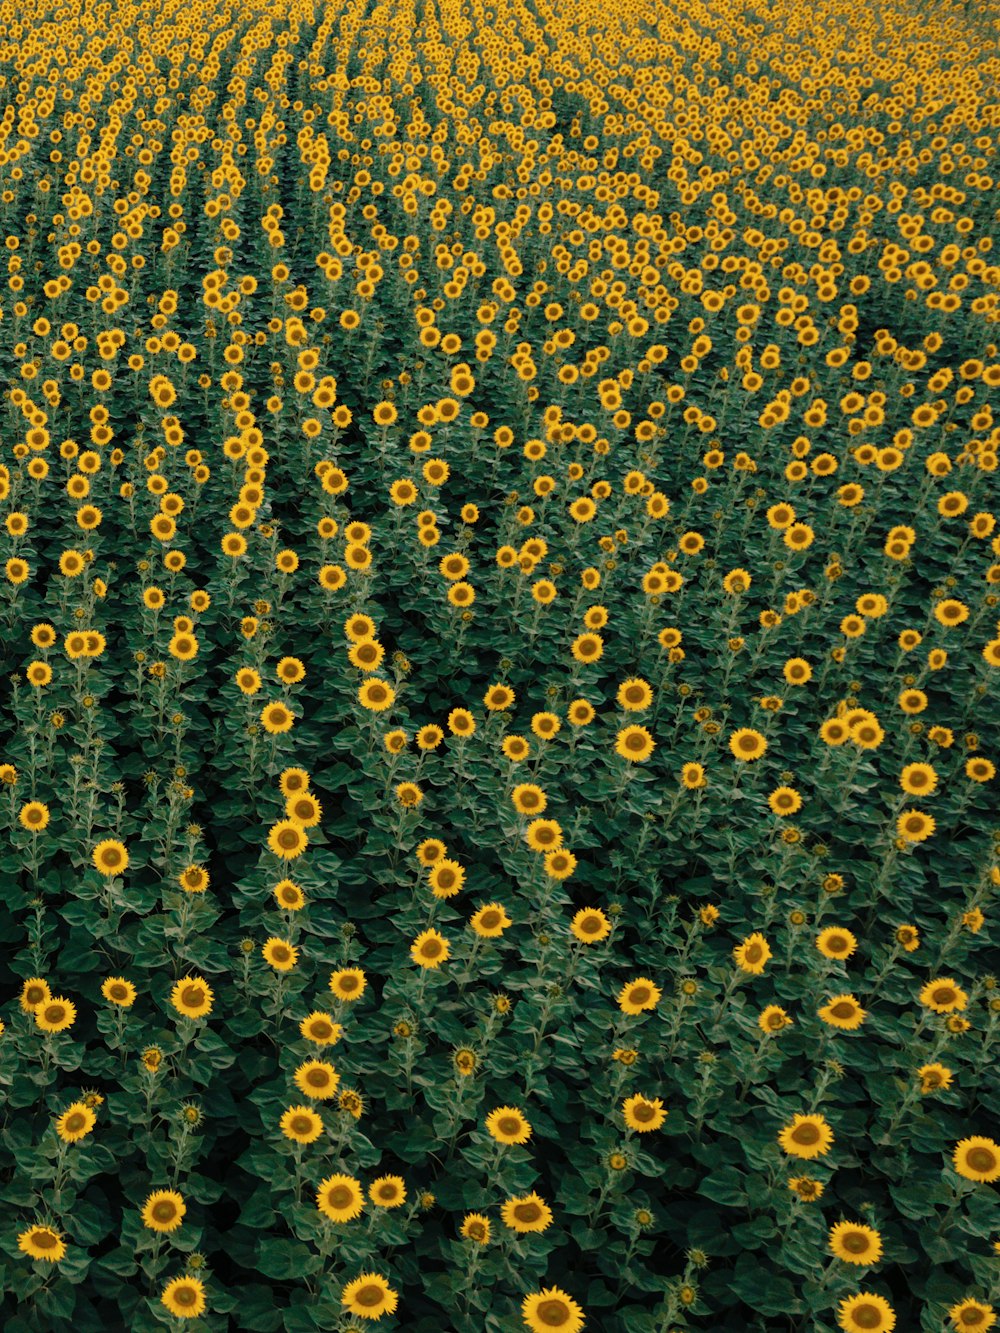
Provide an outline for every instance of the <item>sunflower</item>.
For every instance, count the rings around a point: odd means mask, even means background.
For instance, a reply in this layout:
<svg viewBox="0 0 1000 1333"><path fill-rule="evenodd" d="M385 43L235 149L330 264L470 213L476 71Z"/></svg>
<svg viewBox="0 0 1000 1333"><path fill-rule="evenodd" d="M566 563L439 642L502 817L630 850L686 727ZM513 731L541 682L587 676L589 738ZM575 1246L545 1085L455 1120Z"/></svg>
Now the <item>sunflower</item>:
<svg viewBox="0 0 1000 1333"><path fill-rule="evenodd" d="M955 1171L965 1178L973 1181L991 1183L1000 1179L1000 1144L987 1137L973 1136L957 1142L953 1154L952 1160Z"/></svg>
<svg viewBox="0 0 1000 1333"><path fill-rule="evenodd" d="M919 843L927 840L935 832L936 824L934 817L917 810L911 809L902 813L899 817L897 823L897 835L907 843Z"/></svg>
<svg viewBox="0 0 1000 1333"><path fill-rule="evenodd" d="M429 969L436 969L447 960L450 954L450 942L433 928L422 932L413 942L410 949L410 956L418 966Z"/></svg>
<svg viewBox="0 0 1000 1333"><path fill-rule="evenodd" d="M519 814L538 815L545 811L547 804L547 798L541 788L533 784L519 784L513 788L511 795L512 804Z"/></svg>
<svg viewBox="0 0 1000 1333"><path fill-rule="evenodd" d="M465 879L465 870L459 863L448 858L441 858L430 868L428 879L432 892L436 898L446 899L455 895L462 889Z"/></svg>
<svg viewBox="0 0 1000 1333"><path fill-rule="evenodd" d="M286 911L300 911L305 905L305 898L300 886L290 879L283 879L274 887L273 892L275 898L280 907Z"/></svg>
<svg viewBox="0 0 1000 1333"><path fill-rule="evenodd" d="M306 829L317 826L320 822L322 817L322 806L318 799L309 792L302 792L292 793L286 799L286 805L285 809L286 817Z"/></svg>
<svg viewBox="0 0 1000 1333"><path fill-rule="evenodd" d="M323 1132L323 1120L313 1109L300 1105L288 1108L283 1114L280 1121L280 1127L284 1136L294 1142L305 1145L315 1142Z"/></svg>
<svg viewBox="0 0 1000 1333"><path fill-rule="evenodd" d="M146 1200L142 1212L142 1220L145 1227L158 1232L167 1233L174 1231L181 1226L186 1210L186 1204L181 1194L171 1190L162 1190L151 1193Z"/></svg>
<svg viewBox="0 0 1000 1333"><path fill-rule="evenodd" d="M170 993L170 1002L179 1014L190 1019L197 1019L208 1015L212 1010L214 998L213 991L201 976L189 976L175 984Z"/></svg>
<svg viewBox="0 0 1000 1333"><path fill-rule="evenodd" d="M624 1101L622 1107L622 1113L627 1127L635 1132L644 1133L659 1129L665 1121L667 1114L661 1099L655 1098L651 1099L636 1093Z"/></svg>
<svg viewBox="0 0 1000 1333"><path fill-rule="evenodd" d="M753 762L761 758L768 748L768 742L762 734L751 728L742 728L732 733L729 740L729 747L735 758L744 762Z"/></svg>
<svg viewBox="0 0 1000 1333"><path fill-rule="evenodd" d="M56 1125L57 1136L64 1142L73 1143L80 1141L89 1135L96 1124L96 1117L92 1109L80 1100L70 1105L57 1120Z"/></svg>
<svg viewBox="0 0 1000 1333"><path fill-rule="evenodd" d="M835 927L829 927L820 932L815 941L816 947L823 956L830 959L842 960L848 958L856 951L858 942L853 933L845 928Z"/></svg>
<svg viewBox="0 0 1000 1333"><path fill-rule="evenodd" d="M769 944L763 935L755 932L749 936L738 946L733 951L733 958L738 968L742 971L752 975L761 975L772 954Z"/></svg>
<svg viewBox="0 0 1000 1333"><path fill-rule="evenodd" d="M653 691L646 681L638 677L627 679L620 685L617 694L617 701L620 707L627 711L643 711L649 707L653 698Z"/></svg>
<svg viewBox="0 0 1000 1333"><path fill-rule="evenodd" d="M196 1318L202 1314L206 1306L205 1289L203 1284L197 1277L185 1276L172 1280L166 1287L161 1296L161 1302L175 1318Z"/></svg>
<svg viewBox="0 0 1000 1333"><path fill-rule="evenodd" d="M49 1226L35 1225L18 1235L18 1247L20 1251L33 1259L49 1263L57 1263L65 1256L66 1247L59 1233Z"/></svg>
<svg viewBox="0 0 1000 1333"><path fill-rule="evenodd" d="M459 1231L463 1237L480 1245L488 1244L491 1234L491 1224L489 1219L480 1213L469 1213L464 1217Z"/></svg>
<svg viewBox="0 0 1000 1333"><path fill-rule="evenodd" d="M370 677L359 686L357 698L362 707L373 712L382 712L391 707L395 700L395 691L387 682L375 677Z"/></svg>
<svg viewBox="0 0 1000 1333"><path fill-rule="evenodd" d="M993 1327L998 1319L991 1305L969 1298L949 1308L948 1315L956 1329L964 1333L978 1333Z"/></svg>
<svg viewBox="0 0 1000 1333"><path fill-rule="evenodd" d="M50 996L34 1009L33 1013L36 1024L43 1032L56 1033L64 1031L71 1027L76 1020L77 1012L74 1004L62 996Z"/></svg>
<svg viewBox="0 0 1000 1333"><path fill-rule="evenodd" d="M333 972L330 977L329 986L334 995L343 1002L352 1003L361 998L367 986L366 974L359 968L345 968Z"/></svg>
<svg viewBox="0 0 1000 1333"><path fill-rule="evenodd" d="M498 684L488 688L484 696L483 702L487 710L495 712L504 711L512 706L515 700L515 693L508 685Z"/></svg>
<svg viewBox="0 0 1000 1333"><path fill-rule="evenodd" d="M122 1008L127 1008L132 1006L136 998L136 988L131 982L124 978L118 977L109 977L102 984L102 996L113 1004Z"/></svg>
<svg viewBox="0 0 1000 1333"><path fill-rule="evenodd" d="M345 1223L358 1217L364 1209L364 1194L359 1181L346 1175L335 1174L322 1181L318 1187L316 1196L318 1208L324 1216L337 1223Z"/></svg>
<svg viewBox="0 0 1000 1333"><path fill-rule="evenodd" d="M42 1004L51 998L51 992L47 982L37 976L28 979L23 983L19 1000L20 1006L23 1012L30 1014Z"/></svg>
<svg viewBox="0 0 1000 1333"><path fill-rule="evenodd" d="M920 1095L928 1095L947 1090L953 1080L953 1071L939 1063L931 1063L918 1068L915 1072L920 1084Z"/></svg>
<svg viewBox="0 0 1000 1333"><path fill-rule="evenodd" d="M18 817L23 828L35 833L43 831L48 825L50 821L50 813L47 805L38 801L29 801L22 806Z"/></svg>
<svg viewBox="0 0 1000 1333"><path fill-rule="evenodd" d="M824 1117L818 1114L800 1115L796 1114L791 1122L780 1131L778 1141L782 1149L788 1154L807 1161L826 1154L834 1142L834 1135Z"/></svg>
<svg viewBox="0 0 1000 1333"><path fill-rule="evenodd" d="M920 1002L935 1013L947 1014L966 1009L969 995L951 978L937 978L925 984L919 994Z"/></svg>
<svg viewBox="0 0 1000 1333"><path fill-rule="evenodd" d="M553 1216L552 1211L542 1198L534 1192L524 1195L511 1198L502 1205L501 1214L504 1224L519 1233L523 1234L543 1231L551 1224Z"/></svg>
<svg viewBox="0 0 1000 1333"><path fill-rule="evenodd" d="M340 1081L340 1076L331 1064L316 1060L309 1060L300 1065L294 1072L294 1081L299 1090L305 1095L315 1100L327 1100L336 1094Z"/></svg>
<svg viewBox="0 0 1000 1333"><path fill-rule="evenodd" d="M506 1145L520 1145L526 1143L532 1134L531 1126L522 1112L514 1107L505 1106L494 1109L487 1117L485 1124L488 1132L495 1141Z"/></svg>
<svg viewBox="0 0 1000 1333"><path fill-rule="evenodd" d="M868 1014L860 1005L853 995L845 993L834 996L828 1003L817 1011L820 1018L830 1026L847 1031L853 1031L860 1028Z"/></svg>
<svg viewBox="0 0 1000 1333"><path fill-rule="evenodd" d="M295 721L295 717L291 710L283 703L279 701L274 701L265 705L259 716L261 724L267 733L273 735L286 733L292 729Z"/></svg>
<svg viewBox="0 0 1000 1333"><path fill-rule="evenodd" d="M545 852L558 849L562 844L562 828L555 820L538 819L530 822L525 832L526 841L531 849L538 852Z"/></svg>
<svg viewBox="0 0 1000 1333"><path fill-rule="evenodd" d="M129 867L129 856L124 844L117 840L106 840L99 843L94 849L92 855L93 864L100 873L108 877L123 873Z"/></svg>
<svg viewBox="0 0 1000 1333"><path fill-rule="evenodd" d="M880 1295L869 1293L859 1293L841 1300L838 1312L838 1322L844 1333L890 1333L895 1328L896 1316L890 1304Z"/></svg>
<svg viewBox="0 0 1000 1333"><path fill-rule="evenodd" d="M320 1011L314 1011L301 1021L299 1029L302 1036L306 1039L318 1045L334 1045L340 1040L343 1030L341 1024L334 1021L330 1014Z"/></svg>
<svg viewBox="0 0 1000 1333"><path fill-rule="evenodd" d="M470 919L470 925L475 934L483 938L499 938L512 923L511 919L501 905L494 903L490 903L478 909Z"/></svg>
<svg viewBox="0 0 1000 1333"><path fill-rule="evenodd" d="M616 739L615 750L618 755L631 762L636 763L647 761L651 756L656 744L647 728L640 726L630 726L619 731Z"/></svg>
<svg viewBox="0 0 1000 1333"><path fill-rule="evenodd" d="M273 825L268 836L268 846L275 855L286 860L294 859L301 855L308 845L308 837L304 829L296 821L285 819Z"/></svg>
<svg viewBox="0 0 1000 1333"><path fill-rule="evenodd" d="M521 1308L523 1322L532 1333L578 1333L584 1326L585 1320L583 1310L568 1294L558 1287L549 1287L528 1295L524 1298Z"/></svg>
<svg viewBox="0 0 1000 1333"><path fill-rule="evenodd" d="M922 763L912 763L904 767L899 778L900 786L905 793L919 796L932 794L938 786L938 776L935 770L930 764Z"/></svg>
<svg viewBox="0 0 1000 1333"><path fill-rule="evenodd" d="M825 1188L822 1183L807 1176L788 1179L788 1188L804 1202L811 1202L819 1199L822 1195Z"/></svg>
<svg viewBox="0 0 1000 1333"><path fill-rule="evenodd" d="M758 1017L758 1026L762 1032L769 1035L778 1033L792 1025L793 1021L784 1009L776 1005L770 1005L765 1008Z"/></svg>
<svg viewBox="0 0 1000 1333"><path fill-rule="evenodd" d="M405 1183L401 1177L393 1175L386 1175L376 1179L369 1188L368 1194L369 1198L374 1205L385 1209L392 1209L400 1206L406 1201L406 1194Z"/></svg>
<svg viewBox="0 0 1000 1333"><path fill-rule="evenodd" d="M270 937L262 947L262 953L265 960L277 971L290 971L296 964L299 956L297 948L289 942L276 937Z"/></svg>
<svg viewBox="0 0 1000 1333"><path fill-rule="evenodd" d="M398 1304L398 1295L381 1275L374 1273L364 1273L343 1287L341 1295L341 1304L351 1314L365 1319L378 1320L385 1314L394 1314Z"/></svg>
<svg viewBox="0 0 1000 1333"><path fill-rule="evenodd" d="M577 865L577 858L567 849L562 848L546 853L544 860L545 872L551 879L564 880L572 875Z"/></svg>
<svg viewBox="0 0 1000 1333"><path fill-rule="evenodd" d="M700 790L708 785L703 764L691 762L682 766L680 778L682 785L688 790Z"/></svg>
<svg viewBox="0 0 1000 1333"><path fill-rule="evenodd" d="M840 1222L832 1227L829 1234L830 1249L836 1257L847 1263L862 1266L866 1266L876 1263L882 1255L882 1242L879 1232L865 1225L846 1222Z"/></svg>
<svg viewBox="0 0 1000 1333"><path fill-rule="evenodd" d="M262 680L260 675L255 669L246 667L238 670L235 676L235 681L241 692L245 695L250 696L260 691L262 687Z"/></svg>
<svg viewBox="0 0 1000 1333"><path fill-rule="evenodd" d="M788 786L779 786L768 796L768 803L772 812L779 816L787 816L798 812L802 805L802 798L799 792Z"/></svg>
<svg viewBox="0 0 1000 1333"><path fill-rule="evenodd" d="M571 652L574 659L583 664L588 664L598 661L604 652L604 640L598 633L589 632L578 635L571 645Z"/></svg>
<svg viewBox="0 0 1000 1333"><path fill-rule="evenodd" d="M576 939L585 944L595 943L604 940L611 933L611 922L601 909L593 908L579 910L573 918L569 928Z"/></svg>
<svg viewBox="0 0 1000 1333"><path fill-rule="evenodd" d="M655 1009L660 1000L662 992L654 983L646 978L639 978L623 986L617 997L618 1006L624 1014L634 1015Z"/></svg>

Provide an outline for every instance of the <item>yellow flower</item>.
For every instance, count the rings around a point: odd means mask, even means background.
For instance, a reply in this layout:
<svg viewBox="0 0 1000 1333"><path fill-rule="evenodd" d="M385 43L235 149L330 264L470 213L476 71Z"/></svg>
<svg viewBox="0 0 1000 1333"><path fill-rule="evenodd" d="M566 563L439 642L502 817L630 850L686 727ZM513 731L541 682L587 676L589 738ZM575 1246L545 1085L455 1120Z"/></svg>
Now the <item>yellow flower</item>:
<svg viewBox="0 0 1000 1333"><path fill-rule="evenodd" d="M262 947L262 953L265 960L277 971L288 971L295 967L298 960L298 949L288 941L273 937L268 939Z"/></svg>
<svg viewBox="0 0 1000 1333"><path fill-rule="evenodd" d="M501 1216L505 1225L522 1234L544 1231L551 1223L553 1214L550 1208L540 1196L535 1193L509 1199L502 1205Z"/></svg>
<svg viewBox="0 0 1000 1333"><path fill-rule="evenodd" d="M346 1175L334 1174L323 1180L317 1190L317 1205L321 1213L332 1221L338 1223L345 1223L358 1217L364 1209L364 1194L359 1181Z"/></svg>
<svg viewBox="0 0 1000 1333"><path fill-rule="evenodd" d="M94 866L102 874L108 877L124 873L129 865L129 856L124 844L117 840L106 840L101 842L94 848L92 856Z"/></svg>
<svg viewBox="0 0 1000 1333"><path fill-rule="evenodd" d="M840 1222L832 1227L829 1234L829 1244L834 1255L845 1262L861 1266L866 1266L876 1263L882 1255L882 1244L880 1235L877 1231L865 1225L845 1222Z"/></svg>
<svg viewBox="0 0 1000 1333"><path fill-rule="evenodd" d="M72 1103L63 1113L56 1122L56 1130L59 1138L66 1143L75 1143L87 1137L93 1129L96 1123L96 1118L92 1110L83 1101Z"/></svg>
<svg viewBox="0 0 1000 1333"><path fill-rule="evenodd" d="M791 1122L782 1129L779 1135L779 1144L787 1154L806 1160L810 1160L826 1154L834 1142L834 1135L824 1117L818 1114L796 1115Z"/></svg>
<svg viewBox="0 0 1000 1333"><path fill-rule="evenodd" d="M36 1225L19 1234L18 1247L20 1251L33 1259L48 1263L57 1263L65 1256L66 1247L59 1233L47 1226Z"/></svg>
<svg viewBox="0 0 1000 1333"><path fill-rule="evenodd" d="M191 1020L207 1016L212 1011L214 995L210 986L199 976L189 976L175 984L171 991L170 1002L179 1014Z"/></svg>
<svg viewBox="0 0 1000 1333"><path fill-rule="evenodd" d="M847 993L834 996L826 1005L817 1010L819 1017L830 1026L847 1031L854 1031L862 1025L867 1014L853 995Z"/></svg>
<svg viewBox="0 0 1000 1333"><path fill-rule="evenodd" d="M167 1285L161 1296L161 1302L175 1318L195 1318L201 1315L206 1306L205 1289L203 1283L196 1277L184 1276L173 1280Z"/></svg>
<svg viewBox="0 0 1000 1333"><path fill-rule="evenodd" d="M631 1015L637 1015L642 1012L655 1009L662 995L661 990L646 978L639 978L624 986L618 994L617 1001L622 1012Z"/></svg>
<svg viewBox="0 0 1000 1333"><path fill-rule="evenodd" d="M897 1323L895 1313L889 1303L880 1295L864 1292L842 1299L838 1311L838 1322L844 1333L891 1333Z"/></svg>
<svg viewBox="0 0 1000 1333"><path fill-rule="evenodd" d="M171 1190L162 1190L149 1194L142 1211L142 1221L146 1228L163 1233L169 1233L181 1227L186 1210L186 1204L181 1194Z"/></svg>
<svg viewBox="0 0 1000 1333"><path fill-rule="evenodd" d="M738 946L733 951L733 956L737 966L740 970L752 975L761 975L772 955L770 947L764 936L755 932L749 936Z"/></svg>
<svg viewBox="0 0 1000 1333"><path fill-rule="evenodd" d="M280 1121L280 1127L284 1136L294 1142L306 1145L316 1141L323 1133L323 1121L317 1113L309 1107L295 1106L287 1109L283 1114Z"/></svg>
<svg viewBox="0 0 1000 1333"><path fill-rule="evenodd" d="M549 1287L528 1295L524 1298L521 1308L523 1322L532 1333L578 1333L584 1327L585 1319L583 1309L560 1287Z"/></svg>
<svg viewBox="0 0 1000 1333"><path fill-rule="evenodd" d="M527 1142L532 1133L531 1126L521 1111L516 1108L506 1106L497 1108L488 1115L485 1122L487 1131L499 1143L509 1145L519 1145Z"/></svg>
<svg viewBox="0 0 1000 1333"><path fill-rule="evenodd" d="M660 1098L651 1099L636 1093L623 1102L622 1111L626 1126L639 1133L645 1133L659 1129L666 1119L667 1113Z"/></svg>
<svg viewBox="0 0 1000 1333"><path fill-rule="evenodd" d="M394 1314L398 1304L398 1295L381 1275L374 1273L362 1273L359 1277L343 1287L341 1295L341 1304L351 1314L365 1319L378 1320L385 1314Z"/></svg>
<svg viewBox="0 0 1000 1333"><path fill-rule="evenodd" d="M991 1183L1000 1179L1000 1144L989 1138L981 1136L973 1136L959 1141L955 1147L952 1159L954 1168L958 1174L971 1181Z"/></svg>

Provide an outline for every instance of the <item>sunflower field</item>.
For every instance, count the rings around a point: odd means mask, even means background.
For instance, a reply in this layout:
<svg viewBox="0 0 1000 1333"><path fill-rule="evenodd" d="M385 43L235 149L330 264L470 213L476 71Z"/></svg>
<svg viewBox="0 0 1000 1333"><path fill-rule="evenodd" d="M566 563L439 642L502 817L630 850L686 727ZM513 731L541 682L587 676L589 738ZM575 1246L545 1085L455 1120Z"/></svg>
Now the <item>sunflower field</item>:
<svg viewBox="0 0 1000 1333"><path fill-rule="evenodd" d="M1000 483L1000 188L1000 11L988 0L510 0L3 0L0 4L0 572L0 1296L4 1333L153 1333L156 1329L440 1333L985 1333L1000 1320Z"/></svg>

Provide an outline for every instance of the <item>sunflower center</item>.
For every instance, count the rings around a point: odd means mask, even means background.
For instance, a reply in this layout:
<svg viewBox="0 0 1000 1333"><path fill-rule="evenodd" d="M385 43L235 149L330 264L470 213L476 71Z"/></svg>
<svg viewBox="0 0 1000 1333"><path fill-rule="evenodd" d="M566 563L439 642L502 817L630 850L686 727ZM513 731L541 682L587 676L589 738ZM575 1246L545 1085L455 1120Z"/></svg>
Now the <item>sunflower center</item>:
<svg viewBox="0 0 1000 1333"><path fill-rule="evenodd" d="M537 1308L536 1315L541 1322L550 1328L560 1328L567 1324L571 1316L570 1307L562 1300L555 1298L550 1298L541 1302Z"/></svg>
<svg viewBox="0 0 1000 1333"><path fill-rule="evenodd" d="M329 1077L326 1071L320 1068L315 1068L307 1072L305 1080L309 1086L316 1088L322 1088L327 1086L329 1082Z"/></svg>
<svg viewBox="0 0 1000 1333"><path fill-rule="evenodd" d="M65 1124L65 1130L69 1133L77 1133L85 1127L86 1123L86 1117L80 1112L76 1112L67 1118Z"/></svg>
<svg viewBox="0 0 1000 1333"><path fill-rule="evenodd" d="M195 1305L198 1298L197 1290L192 1286L180 1286L174 1290L174 1299L178 1304L186 1307Z"/></svg>
<svg viewBox="0 0 1000 1333"><path fill-rule="evenodd" d="M967 1164L974 1170L985 1174L994 1171L997 1166L997 1157L991 1149L981 1146L977 1146L968 1150L966 1157Z"/></svg>
<svg viewBox="0 0 1000 1333"><path fill-rule="evenodd" d="M845 1019L851 1018L855 1012L854 1006L849 1001L843 1001L831 1006L830 1011L831 1015L836 1018Z"/></svg>
<svg viewBox="0 0 1000 1333"><path fill-rule="evenodd" d="M524 1223L532 1223L538 1221L542 1215L540 1207L535 1202L525 1202L517 1205L514 1210L514 1216L520 1221Z"/></svg>
<svg viewBox="0 0 1000 1333"><path fill-rule="evenodd" d="M650 1102L640 1101L633 1107L632 1114L635 1119L644 1122L650 1121L655 1117L656 1109Z"/></svg>
<svg viewBox="0 0 1000 1333"><path fill-rule="evenodd" d="M205 995L202 986L192 985L184 988L181 994L181 1000L184 1005L191 1008L199 1007L204 1003Z"/></svg>
<svg viewBox="0 0 1000 1333"><path fill-rule="evenodd" d="M357 1290L354 1297L357 1303L367 1308L373 1308L381 1303L384 1298L383 1288L374 1283L368 1283Z"/></svg>
<svg viewBox="0 0 1000 1333"><path fill-rule="evenodd" d="M170 1222L176 1215L177 1210L175 1204L170 1201L164 1200L157 1203L152 1210L152 1215L155 1220L161 1222Z"/></svg>
<svg viewBox="0 0 1000 1333"><path fill-rule="evenodd" d="M291 1127L296 1134L304 1135L312 1129L312 1121L308 1116L300 1115L292 1118Z"/></svg>
<svg viewBox="0 0 1000 1333"><path fill-rule="evenodd" d="M278 841L280 846L285 849L292 849L298 845L299 835L295 829L285 829L279 834Z"/></svg>
<svg viewBox="0 0 1000 1333"><path fill-rule="evenodd" d="M957 997L953 988L949 987L940 987L933 990L932 997L935 1002L942 1005L954 1003Z"/></svg>
<svg viewBox="0 0 1000 1333"><path fill-rule="evenodd" d="M342 991L346 992L350 992L356 989L358 984L357 978L350 976L341 977L339 985Z"/></svg>
<svg viewBox="0 0 1000 1333"><path fill-rule="evenodd" d="M846 952L847 946L847 942L845 938L841 936L834 936L829 938L827 942L828 948L831 952L836 953Z"/></svg>
<svg viewBox="0 0 1000 1333"><path fill-rule="evenodd" d="M870 1247L870 1242L868 1237L862 1232L848 1232L842 1237L841 1242L844 1248L853 1254L861 1255L867 1252Z"/></svg>
<svg viewBox="0 0 1000 1333"><path fill-rule="evenodd" d="M639 1005L648 1002L651 997L651 993L648 987L640 986L634 987L629 998L633 1004Z"/></svg>
<svg viewBox="0 0 1000 1333"><path fill-rule="evenodd" d="M64 1007L60 1005L50 1005L44 1009L44 1017L48 1023L54 1024L62 1022L66 1014Z"/></svg>
<svg viewBox="0 0 1000 1333"><path fill-rule="evenodd" d="M973 1307L961 1311L959 1317L959 1327L970 1328L977 1327L983 1324L985 1320L985 1316L982 1310Z"/></svg>
<svg viewBox="0 0 1000 1333"><path fill-rule="evenodd" d="M339 1185L330 1190L328 1197L328 1201L331 1206L336 1209L345 1209L350 1206L353 1199L353 1193L349 1187L343 1185Z"/></svg>
<svg viewBox="0 0 1000 1333"><path fill-rule="evenodd" d="M432 939L424 942L422 946L423 957L432 958L439 956L442 951L442 947L440 941Z"/></svg>
<svg viewBox="0 0 1000 1333"><path fill-rule="evenodd" d="M498 1122L498 1127L503 1134L510 1136L517 1135L521 1129L521 1125L518 1118L511 1116L501 1118Z"/></svg>
<svg viewBox="0 0 1000 1333"><path fill-rule="evenodd" d="M872 1303L863 1303L855 1306L851 1312L851 1316L859 1328L877 1330L882 1326L882 1313L879 1307Z"/></svg>
<svg viewBox="0 0 1000 1333"><path fill-rule="evenodd" d="M581 922L581 928L584 932L589 934L598 932L601 927L601 920L596 916L587 916Z"/></svg>
<svg viewBox="0 0 1000 1333"><path fill-rule="evenodd" d="M791 1135L793 1141L802 1145L811 1145L817 1143L820 1138L820 1130L815 1124L808 1122L796 1126Z"/></svg>
<svg viewBox="0 0 1000 1333"><path fill-rule="evenodd" d="M56 1246L58 1242L58 1238L53 1232L46 1230L37 1230L33 1236L32 1239L36 1247L47 1250Z"/></svg>
<svg viewBox="0 0 1000 1333"><path fill-rule="evenodd" d="M745 954L746 961L753 963L760 962L762 955L762 947L758 944L754 943L747 947Z"/></svg>

